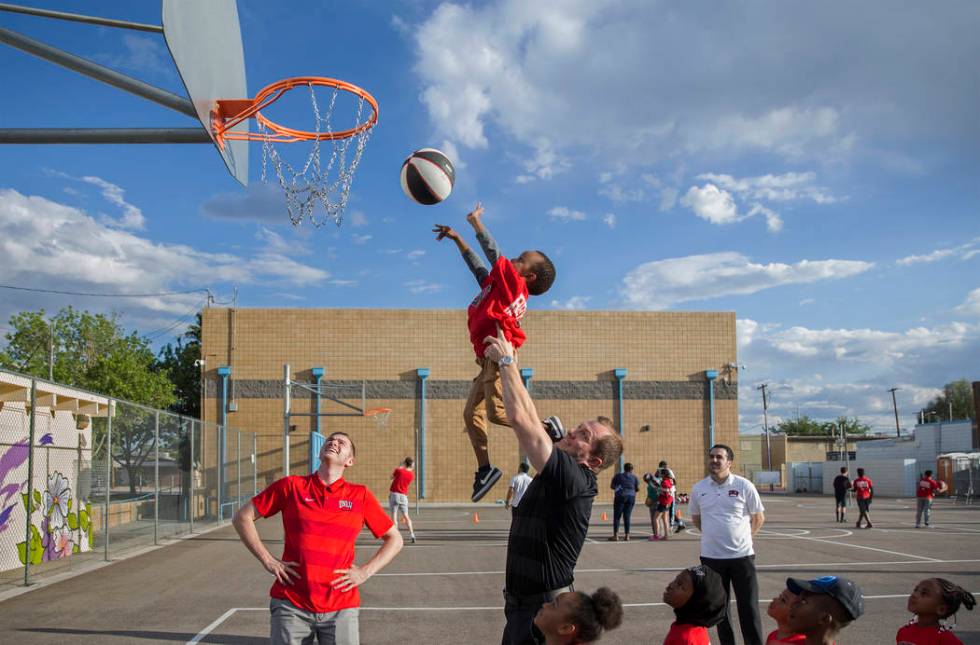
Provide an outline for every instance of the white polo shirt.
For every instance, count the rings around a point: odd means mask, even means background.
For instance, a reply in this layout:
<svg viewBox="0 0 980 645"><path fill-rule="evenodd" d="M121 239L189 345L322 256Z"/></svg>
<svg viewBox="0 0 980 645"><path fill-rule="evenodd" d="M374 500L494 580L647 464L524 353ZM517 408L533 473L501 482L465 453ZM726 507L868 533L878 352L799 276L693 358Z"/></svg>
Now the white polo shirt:
<svg viewBox="0 0 980 645"><path fill-rule="evenodd" d="M520 472L510 480L510 488L514 488L514 494L511 503L511 507L517 507L532 479L527 473Z"/></svg>
<svg viewBox="0 0 980 645"><path fill-rule="evenodd" d="M756 488L749 480L731 473L723 482L717 483L709 476L693 485L690 496L689 509L690 515L700 515L701 529L701 555L708 558L731 559L754 555L750 521L750 514L763 512L764 508Z"/></svg>

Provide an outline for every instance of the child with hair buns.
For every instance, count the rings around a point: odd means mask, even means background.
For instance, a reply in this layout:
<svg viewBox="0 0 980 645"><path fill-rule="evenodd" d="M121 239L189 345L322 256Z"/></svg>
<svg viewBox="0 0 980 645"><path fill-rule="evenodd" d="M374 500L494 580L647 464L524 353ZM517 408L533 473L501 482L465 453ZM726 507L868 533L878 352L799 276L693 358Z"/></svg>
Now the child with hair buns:
<svg viewBox="0 0 980 645"><path fill-rule="evenodd" d="M618 595L607 587L601 587L591 595L577 591L566 592L559 595L552 601L543 605L533 619L532 633L537 643L547 645L576 645L598 641L605 632L616 628L622 623L623 609Z"/></svg>
<svg viewBox="0 0 980 645"><path fill-rule="evenodd" d="M972 594L961 587L944 578L930 578L919 582L909 597L907 607L915 616L910 622L898 630L895 641L899 645L963 645L961 640L954 635L951 627L941 622L957 613L961 606L971 611L977 602Z"/></svg>
<svg viewBox="0 0 980 645"><path fill-rule="evenodd" d="M707 567L699 565L682 570L665 589L663 596L664 602L674 609L675 619L662 645L710 645L708 629L720 623L724 617L728 600L721 577L718 573Z"/></svg>

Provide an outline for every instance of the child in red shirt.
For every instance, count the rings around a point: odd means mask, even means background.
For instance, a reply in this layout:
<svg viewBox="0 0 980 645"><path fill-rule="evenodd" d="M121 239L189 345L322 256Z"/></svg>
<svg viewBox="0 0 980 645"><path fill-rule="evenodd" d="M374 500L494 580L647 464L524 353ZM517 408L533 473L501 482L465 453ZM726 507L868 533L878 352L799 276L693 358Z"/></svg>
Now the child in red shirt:
<svg viewBox="0 0 980 645"><path fill-rule="evenodd" d="M667 476L663 476L660 483L660 492L658 496L655 521L660 540L667 540L670 531L669 520L669 510L673 502L673 497L672 493L674 484L672 479Z"/></svg>
<svg viewBox="0 0 980 645"><path fill-rule="evenodd" d="M767 637L766 645L793 643L805 643L806 638L804 634L795 633L789 628L787 623L790 610L795 603L800 597L786 587L779 595L771 600L767 609L767 614L777 622L777 629L772 631Z"/></svg>
<svg viewBox="0 0 980 645"><path fill-rule="evenodd" d="M859 513L859 517L856 524L856 528L862 528L862 520L867 521L866 528L872 528L870 517L870 505L873 498L873 483L871 479L865 476L865 472L863 468L857 468L858 477L852 482L852 487L855 492Z"/></svg>
<svg viewBox="0 0 980 645"><path fill-rule="evenodd" d="M699 565L682 570L664 590L663 601L674 609L676 619L671 627L662 645L710 645L708 629L723 621L728 600L720 575L710 568Z"/></svg>
<svg viewBox="0 0 980 645"><path fill-rule="evenodd" d="M448 238L453 240L480 286L481 291L468 307L468 326L480 373L473 382L464 410L464 421L478 464L471 501L478 502L501 477L501 471L492 465L489 459L487 429L488 421L510 427L503 404L501 385L497 362L484 357L486 336L496 336L498 327L516 349L527 339L519 323L526 312L528 296L545 294L555 280L555 268L549 258L540 251L526 251L514 259L504 258L481 220L483 207L478 203L467 217L491 266L489 271L456 231L449 226L437 224L433 228L438 240Z"/></svg>
<svg viewBox="0 0 980 645"><path fill-rule="evenodd" d="M899 645L964 645L953 633L952 628L939 622L956 613L962 605L971 611L977 602L972 594L961 587L945 579L939 578L931 578L919 582L910 597L906 608L916 616L909 623L898 630L895 641Z"/></svg>
<svg viewBox="0 0 980 645"><path fill-rule="evenodd" d="M623 609L619 596L607 587L601 587L591 595L578 591L565 592L558 595L553 601L543 604L533 619L532 635L536 643L547 645L574 645L598 641L605 632L616 628L622 623Z"/></svg>

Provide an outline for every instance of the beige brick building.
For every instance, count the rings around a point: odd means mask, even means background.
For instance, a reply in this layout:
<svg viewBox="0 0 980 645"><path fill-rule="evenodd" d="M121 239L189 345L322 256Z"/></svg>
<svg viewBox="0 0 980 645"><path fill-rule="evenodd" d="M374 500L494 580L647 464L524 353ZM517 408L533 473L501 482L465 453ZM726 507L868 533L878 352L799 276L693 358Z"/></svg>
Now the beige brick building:
<svg viewBox="0 0 980 645"><path fill-rule="evenodd" d="M218 368L230 367L226 412L228 425L258 434L258 485L260 489L283 474L283 365L290 364L294 381L313 383L312 367L324 368L323 385L341 400L360 409L362 382L367 393L364 408L386 407L392 410L386 429L361 416L330 416L321 418L321 433L341 429L352 435L357 447L356 465L347 473L350 480L369 485L379 498L386 498L390 472L424 440L417 471L425 502L468 502L476 460L463 428L462 413L470 383L477 371L462 310L322 309L208 309L203 316L204 399L202 409L206 421L221 422L222 386ZM682 492L704 475L704 456L711 428L708 370L714 371L714 439L737 448L737 374L728 366L736 362L735 313L531 311L523 324L529 338L519 354L520 367L533 370L529 385L541 417L558 414L568 426L598 415L609 416L622 430L626 447L625 457L640 473L654 469L660 459L666 459L677 474ZM507 480L520 462L516 440L508 428L493 426L490 435L490 457L506 475L485 500L503 499ZM291 474L307 473L309 432L316 427L313 417L292 417L290 437ZM292 411L309 413L315 409L314 394L294 386ZM617 468L611 468L600 475L600 501L610 501L609 481ZM321 413L351 412L349 408L321 397ZM419 368L429 369L423 403Z"/></svg>

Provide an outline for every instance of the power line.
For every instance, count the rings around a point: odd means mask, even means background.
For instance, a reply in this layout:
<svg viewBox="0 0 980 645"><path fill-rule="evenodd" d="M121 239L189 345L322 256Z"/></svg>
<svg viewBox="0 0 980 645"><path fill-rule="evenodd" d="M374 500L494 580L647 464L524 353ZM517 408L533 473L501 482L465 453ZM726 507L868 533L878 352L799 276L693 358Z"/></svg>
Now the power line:
<svg viewBox="0 0 980 645"><path fill-rule="evenodd" d="M131 294L79 292L43 289L20 287L0 284L0 289L5 289L41 293L64 295L95 297L120 298L135 298L158 297L192 294L193 293L209 293L209 290L204 288L182 291L154 293Z"/></svg>

